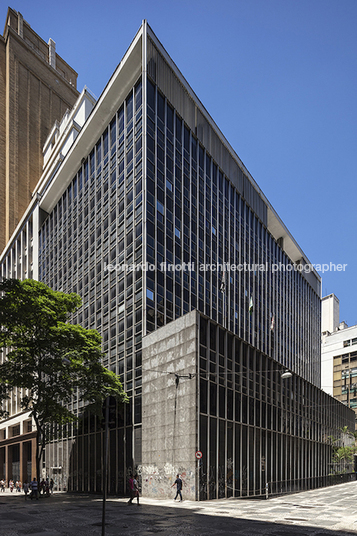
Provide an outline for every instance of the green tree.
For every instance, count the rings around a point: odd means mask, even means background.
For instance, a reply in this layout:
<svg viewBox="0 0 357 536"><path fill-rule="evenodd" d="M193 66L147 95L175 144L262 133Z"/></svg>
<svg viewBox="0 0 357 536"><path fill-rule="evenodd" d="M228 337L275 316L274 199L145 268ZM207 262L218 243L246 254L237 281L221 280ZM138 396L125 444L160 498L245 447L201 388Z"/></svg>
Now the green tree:
<svg viewBox="0 0 357 536"><path fill-rule="evenodd" d="M70 316L81 304L81 299L76 293L68 294L54 291L44 284L34 280L5 279L0 284L0 348L6 348L8 353L0 365L0 401L2 405L0 416L6 416L4 401L10 397L13 390L17 389L23 410L29 411L35 422L37 431L36 454L36 477L40 478L40 462L47 439L46 430L50 425L63 425L74 421L78 418L68 407L74 395L84 401L91 410L100 415L104 399L109 396L115 397L120 404L128 401L118 376L105 368L102 364L101 338L97 331L84 329L81 325L73 325L68 322Z"/></svg>
<svg viewBox="0 0 357 536"><path fill-rule="evenodd" d="M356 450L356 447L352 446L344 446L337 448L337 449L334 454L334 461L337 462L343 461L346 462L351 462L353 458L353 456Z"/></svg>

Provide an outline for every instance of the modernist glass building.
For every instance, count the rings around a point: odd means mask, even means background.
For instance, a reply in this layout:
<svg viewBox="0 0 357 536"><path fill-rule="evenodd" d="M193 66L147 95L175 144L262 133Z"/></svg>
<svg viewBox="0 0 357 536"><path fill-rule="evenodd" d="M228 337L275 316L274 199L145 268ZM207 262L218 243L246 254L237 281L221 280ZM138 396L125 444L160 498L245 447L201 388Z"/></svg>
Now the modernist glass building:
<svg viewBox="0 0 357 536"><path fill-rule="evenodd" d="M143 467L143 387L149 382L143 367L143 340L194 310L199 311L200 339L195 377L200 386L199 427L202 440L206 429L220 453L233 446L226 438L238 433L232 423L239 422L251 426L240 430L242 451L252 456L255 449L266 448L277 453L271 459L282 459L291 452L310 468L302 469L301 478L324 475L329 449L325 446L323 462L318 453L326 417L332 428L349 423L350 415L337 405L326 405L307 436L298 435L304 419L296 416L283 425L278 402L270 411L268 397L291 404L297 391L311 407L319 396L320 376L320 277L309 266L308 260L145 21L97 102L84 90L74 108L53 129L44 147L44 170L28 210L0 259L3 277L36 277L56 290L79 293L84 303L72 320L102 333L106 366L120 375L131 402L117 413L110 432L110 492L125 493L127 472ZM80 424L58 431L58 440L48 446L43 468L65 489L97 491L102 489L102 431L99 423L74 399L72 409L81 417ZM290 370L294 376L282 394L264 372L272 367ZM300 437L291 447L259 435L257 428ZM226 414L214 415L233 426L208 424L215 406L215 398L227 397ZM201 371L219 373L224 368L225 395L220 385L213 395L212 384L201 378ZM217 467L216 477L196 498L222 496ZM281 461L281 470L274 469L274 480L288 480ZM304 448L308 441L316 455L305 462ZM240 494L261 490L260 486L240 485ZM231 379L233 361L243 368ZM21 251L26 240L26 271ZM256 362L253 375L246 374Z"/></svg>

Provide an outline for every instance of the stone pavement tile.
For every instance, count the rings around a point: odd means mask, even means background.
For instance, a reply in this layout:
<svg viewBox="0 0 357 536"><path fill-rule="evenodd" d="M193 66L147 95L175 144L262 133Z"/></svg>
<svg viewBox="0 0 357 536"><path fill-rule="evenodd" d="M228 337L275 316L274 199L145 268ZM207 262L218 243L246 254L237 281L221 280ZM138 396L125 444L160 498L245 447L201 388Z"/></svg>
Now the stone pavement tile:
<svg viewBox="0 0 357 536"><path fill-rule="evenodd" d="M138 536L158 534L162 536L226 536L230 535L257 536L338 536L357 535L357 502L353 498L357 493L357 482L344 485L336 486L333 491L320 490L276 498L267 501L231 499L202 502L185 501L177 504L170 500L141 499L142 505L126 505L126 499L107 498L106 535L111 536L131 535ZM0 536L23 536L27 534L42 536L96 536L101 534L101 513L102 501L99 497L62 494L38 501L25 501L23 497L0 497Z"/></svg>

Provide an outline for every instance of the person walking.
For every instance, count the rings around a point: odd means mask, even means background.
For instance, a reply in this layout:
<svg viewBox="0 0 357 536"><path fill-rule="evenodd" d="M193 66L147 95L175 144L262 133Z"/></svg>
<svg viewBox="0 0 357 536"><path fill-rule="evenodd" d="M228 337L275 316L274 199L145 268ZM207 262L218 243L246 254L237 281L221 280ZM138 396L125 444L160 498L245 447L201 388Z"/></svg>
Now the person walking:
<svg viewBox="0 0 357 536"><path fill-rule="evenodd" d="M179 475L179 474L176 475L176 479L175 481L171 487L177 486L177 491L174 499L175 501L177 497L180 496L180 503L183 499L181 490L182 490L183 483Z"/></svg>
<svg viewBox="0 0 357 536"><path fill-rule="evenodd" d="M23 485L23 488L25 496L25 500L27 500L27 495L29 491L29 484L26 479Z"/></svg>
<svg viewBox="0 0 357 536"><path fill-rule="evenodd" d="M137 478L138 480L138 476L136 473L133 480L134 492L135 496L137 497L137 505L139 505L139 484Z"/></svg>
<svg viewBox="0 0 357 536"><path fill-rule="evenodd" d="M128 504L132 504L132 501L135 495L134 484L134 478L132 474L131 474L128 481L130 497L128 503Z"/></svg>

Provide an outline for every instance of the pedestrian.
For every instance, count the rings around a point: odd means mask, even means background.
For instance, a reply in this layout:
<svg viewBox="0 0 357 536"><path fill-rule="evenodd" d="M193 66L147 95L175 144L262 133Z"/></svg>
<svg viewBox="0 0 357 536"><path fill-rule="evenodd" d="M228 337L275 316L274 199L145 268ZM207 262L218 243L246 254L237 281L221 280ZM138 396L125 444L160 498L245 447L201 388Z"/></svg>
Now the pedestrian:
<svg viewBox="0 0 357 536"><path fill-rule="evenodd" d="M180 496L180 503L183 499L182 498L182 494L181 492L183 483L179 475L179 474L176 475L176 479L175 481L171 487L177 486L177 491L174 499L175 501L177 497Z"/></svg>
<svg viewBox="0 0 357 536"><path fill-rule="evenodd" d="M137 478L138 480L138 476L136 473L133 480L134 491L135 495L137 498L137 505L139 505L139 484Z"/></svg>
<svg viewBox="0 0 357 536"><path fill-rule="evenodd" d="M54 494L53 493L54 482L52 478L50 480L50 494Z"/></svg>
<svg viewBox="0 0 357 536"><path fill-rule="evenodd" d="M130 497L128 503L128 504L132 504L132 501L135 495L134 482L134 478L132 474L131 474L129 478L128 485L129 483L129 489Z"/></svg>
<svg viewBox="0 0 357 536"><path fill-rule="evenodd" d="M11 479L10 478L9 484L10 492L13 492L14 484L13 480Z"/></svg>
<svg viewBox="0 0 357 536"><path fill-rule="evenodd" d="M23 488L25 496L25 500L27 500L27 495L29 491L29 484L26 479L23 485Z"/></svg>
<svg viewBox="0 0 357 536"><path fill-rule="evenodd" d="M5 492L5 482L3 478L0 482L0 488L1 492Z"/></svg>
<svg viewBox="0 0 357 536"><path fill-rule="evenodd" d="M30 484L31 492L32 490L31 497L31 501L33 498L37 498L35 499L38 500L38 483L36 479L36 477L34 477Z"/></svg>

